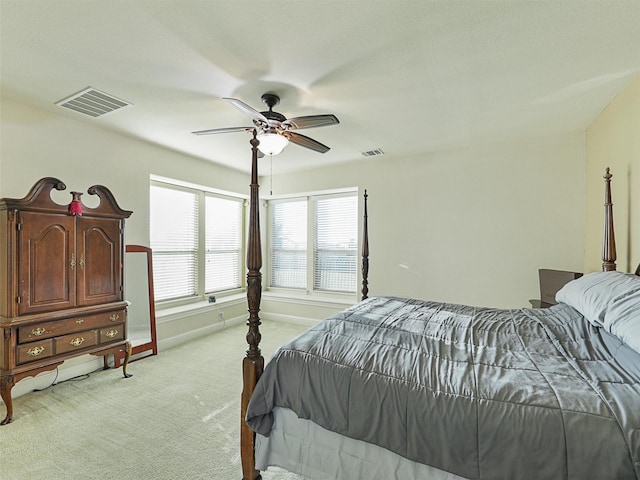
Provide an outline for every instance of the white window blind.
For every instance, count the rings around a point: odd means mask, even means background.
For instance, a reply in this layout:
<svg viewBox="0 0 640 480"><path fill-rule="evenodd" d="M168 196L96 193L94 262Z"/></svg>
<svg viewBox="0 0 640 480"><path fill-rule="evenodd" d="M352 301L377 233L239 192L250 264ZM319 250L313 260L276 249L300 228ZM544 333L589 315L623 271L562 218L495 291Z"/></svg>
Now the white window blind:
<svg viewBox="0 0 640 480"><path fill-rule="evenodd" d="M301 201L274 202L270 204L271 232L271 274L270 285L276 287L299 288L306 288L307 284L307 203L306 199Z"/></svg>
<svg viewBox="0 0 640 480"><path fill-rule="evenodd" d="M241 270L242 242L242 201L238 199L230 199L207 195L205 201L205 291L208 292L241 287L240 274Z"/></svg>
<svg viewBox="0 0 640 480"><path fill-rule="evenodd" d="M358 205L356 196L341 197L315 198L315 234L314 257L314 289L344 292L355 292L357 281L357 245L358 233L357 225Z"/></svg>
<svg viewBox="0 0 640 480"><path fill-rule="evenodd" d="M173 298L195 295L197 291L198 243L198 201L196 193L157 185L150 185L150 229L151 247L153 251L153 264L155 297L157 301Z"/></svg>

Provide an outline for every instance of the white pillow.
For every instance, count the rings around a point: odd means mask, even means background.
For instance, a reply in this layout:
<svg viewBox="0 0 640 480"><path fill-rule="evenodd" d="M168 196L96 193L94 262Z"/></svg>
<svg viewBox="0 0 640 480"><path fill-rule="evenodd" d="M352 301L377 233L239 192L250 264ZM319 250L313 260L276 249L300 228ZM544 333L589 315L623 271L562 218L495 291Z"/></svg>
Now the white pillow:
<svg viewBox="0 0 640 480"><path fill-rule="evenodd" d="M577 310L588 320L596 326L605 326L605 317L613 302L617 300L621 301L627 297L636 294L640 295L640 277L615 271L609 272L597 272L588 274L567 283L556 293L556 301L570 305ZM615 311L610 314L609 323L617 323L611 318L619 316L621 310L627 311L627 304L621 303Z"/></svg>
<svg viewBox="0 0 640 480"><path fill-rule="evenodd" d="M635 350L640 353L640 291L636 291L625 296L615 299L606 310L604 320L604 327L619 338L625 343ZM640 282L640 277L636 276L638 284Z"/></svg>

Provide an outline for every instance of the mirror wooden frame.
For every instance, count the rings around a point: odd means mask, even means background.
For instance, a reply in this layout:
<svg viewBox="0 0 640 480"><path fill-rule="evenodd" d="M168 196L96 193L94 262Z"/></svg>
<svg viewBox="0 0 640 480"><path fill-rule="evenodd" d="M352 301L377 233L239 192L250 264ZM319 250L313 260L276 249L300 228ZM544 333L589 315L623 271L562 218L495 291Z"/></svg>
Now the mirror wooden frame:
<svg viewBox="0 0 640 480"><path fill-rule="evenodd" d="M153 278L152 249L146 246L131 244L127 244L125 248L125 253L145 253L147 262L147 280L149 307L150 334L151 338L149 342L144 343L132 346L130 363L144 358L158 354L156 324L154 289ZM118 366L125 356L119 354L115 359L115 365ZM151 351L145 355L134 357L138 354Z"/></svg>

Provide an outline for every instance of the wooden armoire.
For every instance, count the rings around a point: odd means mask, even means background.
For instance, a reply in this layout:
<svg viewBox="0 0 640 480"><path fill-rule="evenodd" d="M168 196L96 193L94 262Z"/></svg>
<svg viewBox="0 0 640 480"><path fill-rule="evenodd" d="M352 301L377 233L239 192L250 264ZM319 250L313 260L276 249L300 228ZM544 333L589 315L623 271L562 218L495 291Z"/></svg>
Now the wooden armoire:
<svg viewBox="0 0 640 480"><path fill-rule="evenodd" d="M109 354L124 354L123 375L128 378L126 370L131 348L127 338L127 304L123 295L124 221L133 213L120 208L109 190L105 186L94 185L87 192L100 198L96 208L83 206L80 192L71 192L68 204L61 205L52 200L52 190L66 190L65 184L56 178L48 177L38 181L23 199L0 198L0 348L0 393L8 412L1 425L11 422L13 414L11 391L18 380L55 368L69 358L85 354L102 355L107 369Z"/></svg>

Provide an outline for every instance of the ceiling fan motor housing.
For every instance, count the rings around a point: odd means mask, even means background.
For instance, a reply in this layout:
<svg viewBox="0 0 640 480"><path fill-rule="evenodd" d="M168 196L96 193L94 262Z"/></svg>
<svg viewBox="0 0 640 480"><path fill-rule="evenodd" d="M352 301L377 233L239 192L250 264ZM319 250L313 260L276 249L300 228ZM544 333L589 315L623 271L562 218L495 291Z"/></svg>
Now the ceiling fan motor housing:
<svg viewBox="0 0 640 480"><path fill-rule="evenodd" d="M260 112L269 120L272 120L280 122L286 121L286 117L280 113L271 110L267 111Z"/></svg>
<svg viewBox="0 0 640 480"><path fill-rule="evenodd" d="M261 96L262 102L269 107L269 110L261 112L268 120L272 120L282 122L286 120L285 116L279 113L272 110L274 106L280 103L280 97L273 93L266 93Z"/></svg>

